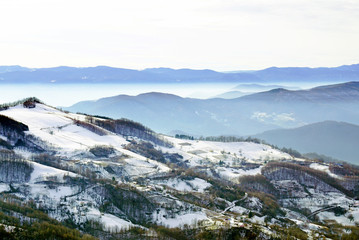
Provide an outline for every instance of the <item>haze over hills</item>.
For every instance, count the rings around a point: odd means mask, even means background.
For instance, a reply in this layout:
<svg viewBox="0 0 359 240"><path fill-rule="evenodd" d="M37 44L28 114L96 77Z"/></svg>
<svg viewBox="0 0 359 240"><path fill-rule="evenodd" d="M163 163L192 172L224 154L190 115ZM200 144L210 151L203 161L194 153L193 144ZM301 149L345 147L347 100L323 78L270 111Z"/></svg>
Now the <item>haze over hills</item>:
<svg viewBox="0 0 359 240"><path fill-rule="evenodd" d="M184 132L198 136L203 135L233 134L238 135L243 130L249 133L258 129L266 130L273 129L275 125L269 126L252 120L246 116L241 116L241 111L231 111L229 108L230 104L230 100L220 99L210 99L206 100L180 97L171 94L157 93L147 93L134 96L122 95L100 99L96 101L88 101L80 102L70 107L64 108L66 110L94 114L116 118L127 118L139 121L162 133L168 133L174 130L180 130Z"/></svg>
<svg viewBox="0 0 359 240"><path fill-rule="evenodd" d="M229 91L215 96L212 98L216 98L231 99L238 98L243 96L251 94L251 93L244 92L238 91Z"/></svg>
<svg viewBox="0 0 359 240"><path fill-rule="evenodd" d="M240 84L233 88L233 90L245 90L249 92L270 91L268 90L270 90L278 88L284 88L290 90L299 90L298 87L294 87L282 85L273 85L269 84L269 85L260 84L252 83L242 83L244 84Z"/></svg>
<svg viewBox="0 0 359 240"><path fill-rule="evenodd" d="M9 66L0 66L0 74L3 73L14 72L31 71L31 69L29 68L23 67L16 65L13 65Z"/></svg>
<svg viewBox="0 0 359 240"><path fill-rule="evenodd" d="M229 91L213 96L212 98L219 98L230 99L237 98L255 93L266 91L279 88L284 88L288 90L298 90L302 88L291 86L275 85L271 85L252 83L244 83L236 86Z"/></svg>
<svg viewBox="0 0 359 240"><path fill-rule="evenodd" d="M279 88L264 92L254 94L243 97L242 99L250 100L271 101L277 101L282 102L293 101L310 102L308 101L317 102L338 101L342 102L345 101L358 101L359 97L359 82L346 82L348 83L343 83L316 87L308 90L288 90L283 88Z"/></svg>
<svg viewBox="0 0 359 240"><path fill-rule="evenodd" d="M284 147L296 149L302 153L308 153L313 152L333 157L337 159L344 160L355 164L359 164L358 150L359 148L359 125L350 124L343 122L325 121L322 122L311 124L302 127L291 129L280 129L267 131L263 133L255 135L255 137L262 139L272 144L274 144L280 147Z"/></svg>
<svg viewBox="0 0 359 240"><path fill-rule="evenodd" d="M243 71L228 73L218 72L211 70L174 69L166 68L154 68L142 70L137 70L118 68L103 66L78 68L72 67L36 68L26 68L18 66L8 66L0 67L0 83L99 83L176 83L180 82L187 83L216 82L239 82L262 83L285 82L332 82L355 81L359 81L359 64L329 68L299 68L295 67L291 68L280 68L274 67L256 71Z"/></svg>
<svg viewBox="0 0 359 240"><path fill-rule="evenodd" d="M204 135L250 135L260 133L264 131L284 127L297 127L312 123L328 120L343 121L353 123L359 123L359 113L358 109L359 97L358 81L349 83L337 84L305 90L291 91L283 89L277 89L265 92L249 95L234 99L203 99L184 98L169 94L157 93L150 93L133 96L122 95L91 101L80 102L70 107L64 109L76 112L81 112L106 116L116 118L127 118L142 122L159 132L166 133L176 130L199 136Z"/></svg>

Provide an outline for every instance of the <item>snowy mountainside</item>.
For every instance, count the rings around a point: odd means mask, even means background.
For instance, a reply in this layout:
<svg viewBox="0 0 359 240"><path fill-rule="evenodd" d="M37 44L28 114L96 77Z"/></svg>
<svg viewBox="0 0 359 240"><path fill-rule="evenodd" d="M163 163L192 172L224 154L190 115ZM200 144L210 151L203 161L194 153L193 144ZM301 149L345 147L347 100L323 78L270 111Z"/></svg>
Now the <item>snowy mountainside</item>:
<svg viewBox="0 0 359 240"><path fill-rule="evenodd" d="M24 130L23 144L9 140L8 131L0 136L0 174L7 177L0 177L0 200L11 198L26 203L32 203L35 208L40 209L53 218L65 224L71 222L72 227L101 239L133 237L140 239L162 237L163 232L159 226L174 228L178 226L188 239L197 239L203 232L210 231L216 235L218 229L229 231L236 229L245 235L250 233L258 239L285 236L288 230L294 228L303 236L310 238L314 236L328 236L328 218L351 228L355 232L355 226L359 221L359 201L355 200L359 191L359 170L349 165L328 164L294 157L268 145L251 142L219 142L179 139L153 133L155 138L167 144L158 145L158 141L151 141L140 138L141 134L129 135L130 131L123 135L99 126L103 124L116 124L111 120L105 120L100 117L64 112L41 103L36 103L36 107L26 108L22 104L0 111L0 115L10 118L13 122L27 126ZM30 138L33 145L39 145L36 151L25 143ZM142 229L137 235L129 230L134 228ZM338 228L339 235L352 233ZM11 209L8 215L17 216L20 214ZM21 174L28 177L20 178ZM191 233L186 226L190 226Z"/></svg>
<svg viewBox="0 0 359 240"><path fill-rule="evenodd" d="M78 150L85 149L96 144L111 142L112 145L122 145L126 140L117 136L113 140L113 136L105 136L107 137L100 136L74 124L74 119L83 120L86 116L77 114L67 114L58 110L42 104L37 104L36 108L32 109L25 108L19 105L17 106L1 112L1 114L22 122L28 126L29 126L29 133L34 135L48 142L52 145L62 148L64 150Z"/></svg>

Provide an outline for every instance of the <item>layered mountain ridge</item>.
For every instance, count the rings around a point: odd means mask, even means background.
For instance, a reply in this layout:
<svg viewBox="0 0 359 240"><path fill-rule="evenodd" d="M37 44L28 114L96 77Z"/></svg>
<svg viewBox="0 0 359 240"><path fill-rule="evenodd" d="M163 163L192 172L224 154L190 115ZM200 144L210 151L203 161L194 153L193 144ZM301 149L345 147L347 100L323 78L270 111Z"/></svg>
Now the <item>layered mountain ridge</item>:
<svg viewBox="0 0 359 240"><path fill-rule="evenodd" d="M78 68L65 66L49 68L26 68L18 66L0 66L0 82L3 83L96 83L176 83L181 82L185 83L222 82L241 82L245 83L262 82L262 83L269 82L332 82L355 81L359 81L359 64L353 64L330 68L325 68L289 67L283 68L273 67L262 70L254 71L243 71L226 73L209 70L176 69L164 68L154 68L142 70L136 70L103 66Z"/></svg>
<svg viewBox="0 0 359 240"><path fill-rule="evenodd" d="M322 86L306 90L288 90L280 88L232 99L204 99L184 98L170 94L158 93L147 93L136 96L122 95L104 98L94 101L83 101L65 109L76 112L103 115L116 118L123 117L142 122L159 132L167 133L174 130L179 130L196 135L218 135L222 134L249 135L280 127L297 127L305 124L328 120L341 121L353 123L359 123L359 114L356 110L359 102L359 82L348 82L346 83ZM198 127L200 121L203 126ZM317 114L308 114L313 111Z"/></svg>
<svg viewBox="0 0 359 240"><path fill-rule="evenodd" d="M348 161L354 164L358 164L359 159L356 153L359 146L357 139L359 139L359 126L343 122L329 121L322 122L306 125L302 127L291 129L281 129L268 131L254 136L281 147L287 147L295 149L303 153L310 153L312 152L329 156L334 158Z"/></svg>

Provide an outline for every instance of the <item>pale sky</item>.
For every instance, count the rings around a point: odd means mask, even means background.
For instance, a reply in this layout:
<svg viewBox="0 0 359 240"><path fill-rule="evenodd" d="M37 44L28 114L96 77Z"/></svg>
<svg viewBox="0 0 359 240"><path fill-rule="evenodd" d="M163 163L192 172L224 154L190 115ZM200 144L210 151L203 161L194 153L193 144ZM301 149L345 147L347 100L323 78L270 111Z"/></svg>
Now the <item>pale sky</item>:
<svg viewBox="0 0 359 240"><path fill-rule="evenodd" d="M328 67L348 64L359 63L359 0L201 0L20 0L0 0L0 65L20 65L30 67L51 67L63 65L80 67L101 65L137 69L156 67L211 69L222 71L246 69L260 69L272 66L306 66L313 67L324 66Z"/></svg>

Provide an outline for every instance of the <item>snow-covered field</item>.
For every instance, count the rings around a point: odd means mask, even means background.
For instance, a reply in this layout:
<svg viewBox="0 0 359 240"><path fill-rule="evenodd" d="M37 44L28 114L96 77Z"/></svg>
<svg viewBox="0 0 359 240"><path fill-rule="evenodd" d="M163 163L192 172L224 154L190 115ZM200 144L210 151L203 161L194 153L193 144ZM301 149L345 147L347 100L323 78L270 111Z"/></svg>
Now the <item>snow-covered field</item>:
<svg viewBox="0 0 359 240"><path fill-rule="evenodd" d="M153 216L154 220L160 224L171 228L179 227L183 227L185 224L190 225L194 225L200 221L207 220L209 220L205 212L200 211L198 212L190 212L182 214L176 215L176 217L172 218L166 217L166 213L162 210L161 211Z"/></svg>
<svg viewBox="0 0 359 240"><path fill-rule="evenodd" d="M31 162L34 168L34 170L31 175L30 183L40 182L41 181L45 181L51 178L55 178L57 183L58 182L63 182L65 176L77 177L76 176L78 175L73 173L66 171L47 166L35 162Z"/></svg>
<svg viewBox="0 0 359 240"><path fill-rule="evenodd" d="M333 220L340 224L344 225L345 226L355 226L359 221L355 221L358 220L359 220L359 210L356 210L353 215L354 219L355 220L350 220L348 217L349 214L348 214L337 216L333 213L335 212L327 212L329 211L322 212L317 215L321 220Z"/></svg>
<svg viewBox="0 0 359 240"><path fill-rule="evenodd" d="M219 167L216 170L217 173L223 178L227 180L233 181L237 182L239 177L244 176L261 174L261 172L262 166L260 167L248 170L231 168Z"/></svg>
<svg viewBox="0 0 359 240"><path fill-rule="evenodd" d="M175 147L171 149L161 148L164 152L177 153L183 155L185 160L188 160L191 166L199 166L208 163L219 163L220 161L227 165L233 166L238 164L242 161L257 163L261 163L266 161L286 159L293 159L290 155L282 152L267 145L248 142L213 142L209 141L187 140L178 139L170 137L166 137L166 139L173 143Z"/></svg>
<svg viewBox="0 0 359 240"><path fill-rule="evenodd" d="M121 230L128 229L131 227L138 226L128 221L124 220L111 214L104 214L99 211L99 210L95 208L91 208L86 214L86 219L99 220L105 227L107 231L114 232Z"/></svg>
<svg viewBox="0 0 359 240"><path fill-rule="evenodd" d="M172 179L167 179L164 181L160 181L155 183L165 185L171 188L175 189L179 191L190 192L192 191L199 192L203 193L204 192L206 188L208 188L213 185L202 179L198 178L197 178L190 180L185 180L177 178L170 178Z"/></svg>
<svg viewBox="0 0 359 240"><path fill-rule="evenodd" d="M0 183L0 193L6 191L8 191L10 189L8 184L6 184Z"/></svg>
<svg viewBox="0 0 359 240"><path fill-rule="evenodd" d="M147 159L143 157L141 158L129 158L125 159L126 165L126 172L132 176L137 176L142 177L152 173L161 172L166 172L170 171L170 168L163 164L153 160Z"/></svg>

